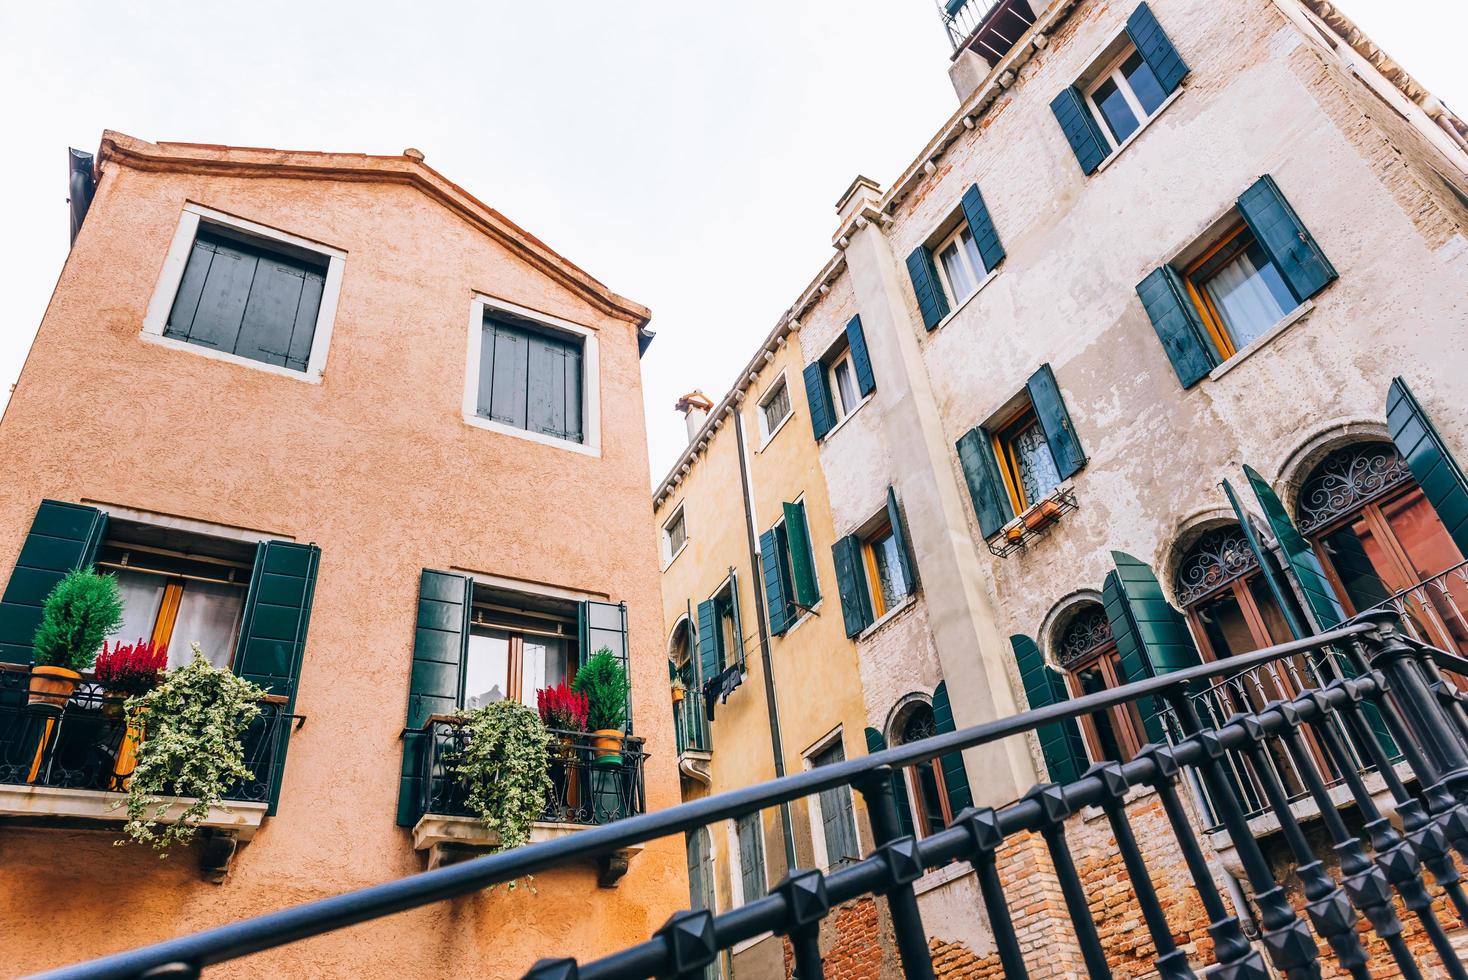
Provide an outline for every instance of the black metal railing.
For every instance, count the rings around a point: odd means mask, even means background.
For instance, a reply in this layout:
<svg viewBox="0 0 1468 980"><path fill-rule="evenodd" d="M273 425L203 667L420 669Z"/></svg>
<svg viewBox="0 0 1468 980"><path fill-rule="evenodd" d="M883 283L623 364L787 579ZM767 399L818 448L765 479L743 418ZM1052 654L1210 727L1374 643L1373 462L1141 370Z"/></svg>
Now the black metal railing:
<svg viewBox="0 0 1468 980"><path fill-rule="evenodd" d="M940 15L956 55L965 45L970 46L992 66L1006 54L1036 20L1029 0L938 0Z"/></svg>
<svg viewBox="0 0 1468 980"><path fill-rule="evenodd" d="M136 760L140 734L122 710L122 699L109 695L99 683L85 678L62 704L30 704L31 677L28 667L0 664L0 784L22 785L122 793ZM274 764L281 741L297 717L288 713L282 698L261 701L259 714L245 734L245 762L254 778L229 786L223 799L239 802L269 802L278 767Z"/></svg>
<svg viewBox="0 0 1468 980"><path fill-rule="evenodd" d="M66 968L50 976L97 978L191 977L203 967L596 856L847 785L864 796L876 847L865 857L828 873L795 870L769 894L719 916L702 909L678 913L648 940L591 962L542 959L525 975L536 980L613 980L654 976L692 976L736 944L770 932L789 938L800 980L824 976L818 937L825 917L839 904L874 895L887 902L905 976L931 979L934 970L912 883L928 870L959 860L974 866L994 939L1005 977L1018 978L1057 953L1053 948L1022 949L1008 906L996 853L1014 834L1037 832L1047 846L1086 969L1094 978L1111 976L1086 891L1067 842L1067 816L1088 805L1106 815L1163 978L1193 978L1198 968L1177 945L1124 801L1136 787L1153 787L1213 940L1214 977L1264 978L1272 967L1291 979L1319 977L1325 957L1359 980L1371 977L1366 948L1378 945L1357 924L1363 918L1404 976L1439 975L1468 980L1433 901L1444 893L1454 913L1468 919L1468 901L1453 856L1468 853L1468 719L1458 690L1443 679L1442 669L1468 669L1468 663L1408 637L1394 612L1377 612L1340 630L1172 673L585 831L565 839L515 849ZM1001 809L967 808L945 829L919 840L901 835L893 795L892 770L1025 733L1056 721L1161 697L1169 706L1179 730L1174 744L1147 746L1129 763L1101 763L1067 784L1041 784ZM1195 689L1252 667L1325 651L1351 665L1351 673L1210 723L1194 705ZM1252 943L1219 887L1178 789L1183 772L1205 788L1244 868L1260 938ZM1223 762L1236 752L1253 771L1293 858L1293 869L1279 872L1249 830L1245 809ZM1268 759L1280 751L1290 759L1308 794L1317 801L1329 853L1317 853L1299 825ZM1359 774L1347 742L1362 746L1390 792L1394 816L1382 810ZM1360 830L1347 826L1330 797L1321 754L1337 768L1355 806ZM1402 755L1407 777L1399 776L1372 730L1371 710L1378 713ZM1422 956L1407 942L1396 899L1425 938ZM1287 897L1298 885L1306 898L1302 915Z"/></svg>
<svg viewBox="0 0 1468 980"><path fill-rule="evenodd" d="M550 785L540 821L597 826L644 812L644 753L641 740L629 737L614 745L602 746L593 734L552 730L549 767ZM434 815L474 816L466 804L467 785L450 774L454 755L465 748L469 735L460 723L449 717L431 719L423 731L431 737L418 740L426 754L422 771L426 774L421 812Z"/></svg>

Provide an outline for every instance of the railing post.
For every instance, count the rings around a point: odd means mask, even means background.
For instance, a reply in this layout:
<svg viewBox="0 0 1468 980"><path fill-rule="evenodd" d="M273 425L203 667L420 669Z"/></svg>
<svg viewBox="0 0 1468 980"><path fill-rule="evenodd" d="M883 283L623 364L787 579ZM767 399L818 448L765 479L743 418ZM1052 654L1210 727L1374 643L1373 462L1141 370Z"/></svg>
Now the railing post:
<svg viewBox="0 0 1468 980"><path fill-rule="evenodd" d="M823 980L823 966L819 949L819 929L821 921L829 912L830 906L823 875L817 870L794 870L771 891L785 900L789 921L785 934L790 940L794 956L794 969L793 980Z"/></svg>
<svg viewBox="0 0 1468 980"><path fill-rule="evenodd" d="M1064 833L1064 821L1072 811L1063 786L1053 783L1034 786L1022 799L1035 803L1042 814L1040 832L1047 845L1062 893L1088 972L1092 978L1110 978L1111 973L1084 890Z"/></svg>
<svg viewBox="0 0 1468 980"><path fill-rule="evenodd" d="M892 769L884 765L863 773L853 785L861 793L866 806L877 850L886 856L889 884L885 892L904 969L904 976L910 980L935 980L925 929L921 920L912 883L924 872L912 837L902 837L892 787Z"/></svg>
<svg viewBox="0 0 1468 980"><path fill-rule="evenodd" d="M963 827L969 835L971 846L969 859L976 872L983 900L993 933L1004 977L1008 980L1027 980L1028 974L997 868L996 854L1005 840L995 810L987 808L967 808L954 818L954 825Z"/></svg>

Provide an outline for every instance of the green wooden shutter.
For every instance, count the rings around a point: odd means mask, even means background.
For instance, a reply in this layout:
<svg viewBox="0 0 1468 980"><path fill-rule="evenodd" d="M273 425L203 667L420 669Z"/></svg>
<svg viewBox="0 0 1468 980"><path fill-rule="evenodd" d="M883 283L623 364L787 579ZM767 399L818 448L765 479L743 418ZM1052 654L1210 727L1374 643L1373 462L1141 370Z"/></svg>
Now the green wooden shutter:
<svg viewBox="0 0 1468 980"><path fill-rule="evenodd" d="M949 312L948 299L941 286L930 250L924 246L918 246L908 256L906 262L925 327L931 332Z"/></svg>
<svg viewBox="0 0 1468 980"><path fill-rule="evenodd" d="M715 600L710 600L698 604L698 642L701 676L702 683L706 683L721 672L719 649L717 611Z"/></svg>
<svg viewBox="0 0 1468 980"><path fill-rule="evenodd" d="M792 623L793 617L788 598L784 591L777 529L773 528L760 535L760 552L770 629L774 635L782 635Z"/></svg>
<svg viewBox="0 0 1468 980"><path fill-rule="evenodd" d="M1170 94L1176 89L1189 70L1145 1L1132 13L1127 22L1127 31L1133 43L1155 76L1164 93Z"/></svg>
<svg viewBox="0 0 1468 980"><path fill-rule="evenodd" d="M802 374L809 407L813 435L816 440L823 438L834 425L834 407L826 378L824 365L818 361L806 366L803 370Z"/></svg>
<svg viewBox="0 0 1468 980"><path fill-rule="evenodd" d="M1189 298L1180 276L1171 266L1165 265L1151 272L1135 289L1181 384L1186 389L1195 384L1209 373L1219 362L1217 350L1208 335L1197 309Z"/></svg>
<svg viewBox="0 0 1468 980"><path fill-rule="evenodd" d="M1005 250L998 237L996 229L978 186L974 183L964 194L961 200L961 205L971 234L978 248L986 272L992 272L1005 257Z"/></svg>
<svg viewBox="0 0 1468 980"><path fill-rule="evenodd" d="M1103 589L1103 602L1118 650L1125 682L1130 683L1195 665L1201 661L1183 615L1169 604L1155 576L1146 564L1122 552L1112 551L1116 569L1107 575ZM1159 698L1151 697L1138 702L1148 740L1160 744L1167 742L1162 716L1166 706Z"/></svg>
<svg viewBox="0 0 1468 980"><path fill-rule="evenodd" d="M1109 145L1104 137L1081 92L1073 86L1063 90L1052 100L1051 109L1075 156L1084 175L1093 174L1110 153Z"/></svg>
<svg viewBox="0 0 1468 980"><path fill-rule="evenodd" d="M1338 274L1269 175L1264 175L1238 198L1239 210L1253 235L1272 259L1298 302L1303 302L1318 293L1330 282L1337 278Z"/></svg>
<svg viewBox="0 0 1468 980"><path fill-rule="evenodd" d="M860 539L852 534L838 540L832 548L846 632L847 637L855 637L873 621L871 603L868 593Z"/></svg>
<svg viewBox="0 0 1468 980"><path fill-rule="evenodd" d="M782 503L789 553L791 560L795 602L808 610L819 601L820 596L804 502Z"/></svg>
<svg viewBox="0 0 1468 980"><path fill-rule="evenodd" d="M1462 554L1468 556L1468 482L1461 467L1403 379L1396 376L1389 386L1386 410L1388 428L1393 442Z"/></svg>
<svg viewBox="0 0 1468 980"><path fill-rule="evenodd" d="M873 372L861 322L860 315L855 315L846 326L845 331L860 395L864 397L876 390Z"/></svg>
<svg viewBox="0 0 1468 980"><path fill-rule="evenodd" d="M0 602L0 662L28 665L33 661L33 638L41 618L41 608L47 596L68 571L91 566L106 534L108 519L105 513L93 507L52 500L42 500L23 543Z"/></svg>
<svg viewBox="0 0 1468 980"><path fill-rule="evenodd" d="M1088 766L1088 758L1079 728L1074 718L1038 726L1036 732L1050 780L1059 783L1067 783L1079 778ZM1015 634L1010 639L1030 710L1066 702L1071 697L1062 676L1047 667L1036 642L1026 635Z"/></svg>
<svg viewBox="0 0 1468 980"><path fill-rule="evenodd" d="M915 836L915 828L907 783L904 777L904 770L893 769L891 773L891 784L894 801L897 809L900 832L902 836ZM865 736L868 753L872 754L887 749L886 741L876 728L865 727Z"/></svg>
<svg viewBox="0 0 1468 980"><path fill-rule="evenodd" d="M411 828L422 815L428 735L421 731L433 715L453 713L461 704L462 667L467 651L473 582L468 576L426 569L421 572L415 627L396 823Z"/></svg>
<svg viewBox="0 0 1468 980"><path fill-rule="evenodd" d="M969 785L961 751L944 754L939 760L951 813L956 814L973 804L973 796ZM937 685L932 696L932 707L936 734L946 734L956 730L945 680Z"/></svg>
<svg viewBox="0 0 1468 980"><path fill-rule="evenodd" d="M1034 410L1043 430L1060 477L1065 480L1077 472L1086 464L1086 456L1082 448L1050 365L1046 362L1028 379L1027 388Z"/></svg>
<svg viewBox="0 0 1468 980"><path fill-rule="evenodd" d="M887 512L897 550L900 568L906 585L906 596L915 594L917 587L913 561L901 513L894 490L890 485L887 492Z"/></svg>
<svg viewBox="0 0 1468 980"><path fill-rule="evenodd" d="M1001 478L989 434L983 428L973 428L957 441L957 452L982 535L987 538L999 532L1014 515L1013 508Z"/></svg>
<svg viewBox="0 0 1468 980"><path fill-rule="evenodd" d="M1229 481L1225 479L1222 484L1226 496L1238 519L1244 538L1253 553L1276 604L1286 621L1293 638L1303 639L1312 634L1297 614L1288 583L1282 580L1281 574L1268 550L1259 540L1252 523L1239 501Z"/></svg>
<svg viewBox="0 0 1468 980"><path fill-rule="evenodd" d="M1277 540L1316 624L1321 631L1336 628L1345 618L1345 613L1317 556L1309 544L1297 531L1280 500L1260 474L1249 466L1244 464L1243 469L1272 533Z"/></svg>

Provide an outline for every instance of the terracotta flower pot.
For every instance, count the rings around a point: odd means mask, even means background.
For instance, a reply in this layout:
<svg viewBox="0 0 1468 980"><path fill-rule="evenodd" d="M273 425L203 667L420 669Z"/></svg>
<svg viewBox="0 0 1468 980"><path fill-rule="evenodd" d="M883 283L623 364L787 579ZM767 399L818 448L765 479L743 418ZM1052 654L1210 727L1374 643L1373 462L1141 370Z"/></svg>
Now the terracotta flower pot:
<svg viewBox="0 0 1468 980"><path fill-rule="evenodd" d="M76 689L81 679L81 674L67 668L45 665L32 666L29 690L29 704L33 706L45 705L59 709L64 707Z"/></svg>
<svg viewBox="0 0 1468 980"><path fill-rule="evenodd" d="M685 698L686 690L681 687L675 687L671 689L672 700L674 704L680 704Z"/></svg>
<svg viewBox="0 0 1468 980"><path fill-rule="evenodd" d="M1061 509L1056 501L1047 499L1040 502L1037 506L1026 512L1023 519L1025 526L1032 530L1046 525L1058 517Z"/></svg>
<svg viewBox="0 0 1468 980"><path fill-rule="evenodd" d="M1007 529L1005 533L1006 539L1012 543L1018 542L1022 539L1024 532L1024 527L1020 525L1016 525Z"/></svg>
<svg viewBox="0 0 1468 980"><path fill-rule="evenodd" d="M593 732L590 740L593 756L597 764L604 765L620 765L622 761L622 755L623 733L616 729L604 729Z"/></svg>

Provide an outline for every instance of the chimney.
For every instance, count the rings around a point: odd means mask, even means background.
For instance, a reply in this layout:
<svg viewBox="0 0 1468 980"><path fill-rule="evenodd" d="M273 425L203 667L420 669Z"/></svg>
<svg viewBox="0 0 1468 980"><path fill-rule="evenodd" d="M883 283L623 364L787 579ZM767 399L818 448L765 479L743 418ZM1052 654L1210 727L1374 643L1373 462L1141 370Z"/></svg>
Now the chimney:
<svg viewBox="0 0 1468 980"><path fill-rule="evenodd" d="M695 390L680 397L675 404L675 408L684 414L688 441L690 445L706 421L713 404L700 390Z"/></svg>

